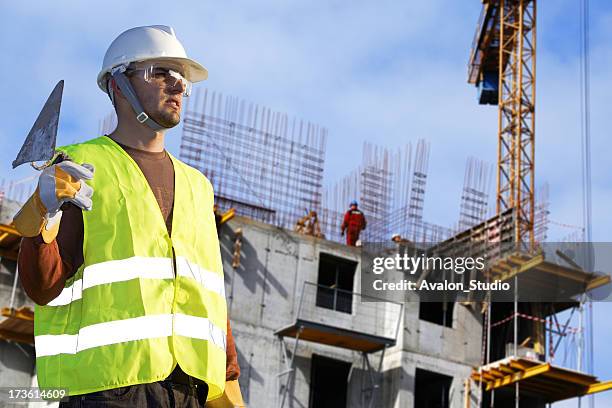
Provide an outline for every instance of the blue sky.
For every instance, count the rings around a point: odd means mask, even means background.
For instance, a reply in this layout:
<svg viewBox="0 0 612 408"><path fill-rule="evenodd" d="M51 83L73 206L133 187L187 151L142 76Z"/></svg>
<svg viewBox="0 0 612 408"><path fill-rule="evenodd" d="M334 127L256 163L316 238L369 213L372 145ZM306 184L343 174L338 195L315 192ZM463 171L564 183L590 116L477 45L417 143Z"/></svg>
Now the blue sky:
<svg viewBox="0 0 612 408"><path fill-rule="evenodd" d="M96 137L100 120L112 110L106 96L96 88L95 79L108 44L123 30L137 25L172 24L191 56L204 63L211 73L205 87L243 98L324 126L329 129L326 163L326 182L331 182L349 172L359 161L364 140L395 148L422 137L431 142L431 158L424 218L441 225L456 223L465 162L469 154L493 162L496 158L497 108L478 106L474 89L466 83L466 66L481 2L455 0L352 2L293 2L277 0L253 2L224 1L147 2L108 1L101 3L70 1L38 2L31 1L3 2L0 14L0 47L3 57L0 66L4 95L0 100L0 110L4 113L0 129L0 178L17 179L34 173L25 167L12 172L9 166L49 92L58 79L66 79L58 145ZM578 2L573 0L539 1L536 166L537 181L550 183L551 219L570 224L581 224ZM594 241L611 241L612 222L607 211L612 197L609 161L612 149L607 122L611 112L607 94L612 90L612 3L603 0L591 1L593 192ZM612 351L606 350L606 339L612 337L612 326L606 316L612 309L610 305L595 305L596 375L612 379ZM178 154L179 128L168 133L168 150ZM550 232L558 237L572 231L557 228Z"/></svg>

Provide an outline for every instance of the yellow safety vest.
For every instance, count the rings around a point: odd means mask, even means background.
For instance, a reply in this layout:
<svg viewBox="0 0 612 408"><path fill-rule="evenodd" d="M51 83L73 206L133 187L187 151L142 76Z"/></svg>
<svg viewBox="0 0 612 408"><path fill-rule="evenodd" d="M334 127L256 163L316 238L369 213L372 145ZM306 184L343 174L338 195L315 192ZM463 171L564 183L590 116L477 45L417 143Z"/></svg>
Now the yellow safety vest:
<svg viewBox="0 0 612 408"><path fill-rule="evenodd" d="M213 211L213 191L210 182L197 170L171 156L175 172L175 188L172 237L168 232L158 204L141 170L128 154L110 138L104 136L86 142L60 148L76 163L92 163L95 168L94 179L88 182L94 190L92 211L83 211L84 231L83 255L84 263L66 284L60 295L45 306L35 306L35 333L36 361L39 386L68 388L70 396L165 379L178 364L188 374L209 384L209 400L222 395L225 383L227 314L222 264Z"/></svg>

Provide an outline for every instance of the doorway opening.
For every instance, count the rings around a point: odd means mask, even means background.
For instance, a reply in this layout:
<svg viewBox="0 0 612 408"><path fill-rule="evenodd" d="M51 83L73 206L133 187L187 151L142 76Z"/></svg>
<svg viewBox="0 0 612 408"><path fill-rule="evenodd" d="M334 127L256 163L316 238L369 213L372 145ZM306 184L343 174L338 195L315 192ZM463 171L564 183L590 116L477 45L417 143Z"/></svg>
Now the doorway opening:
<svg viewBox="0 0 612 408"><path fill-rule="evenodd" d="M318 355L313 353L311 367L310 397L309 408L346 408L347 404L347 384L348 376L351 365L350 363Z"/></svg>
<svg viewBox="0 0 612 408"><path fill-rule="evenodd" d="M450 388L452 381L452 377L422 369L417 367L415 377L415 391L414 408L450 408L449 400Z"/></svg>

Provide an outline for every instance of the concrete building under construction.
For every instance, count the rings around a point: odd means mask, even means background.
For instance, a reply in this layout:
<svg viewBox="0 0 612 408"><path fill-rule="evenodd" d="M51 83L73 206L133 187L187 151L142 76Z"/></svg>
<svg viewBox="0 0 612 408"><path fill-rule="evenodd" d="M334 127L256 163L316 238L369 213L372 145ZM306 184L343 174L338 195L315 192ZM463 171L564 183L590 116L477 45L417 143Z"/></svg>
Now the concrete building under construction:
<svg viewBox="0 0 612 408"><path fill-rule="evenodd" d="M328 189L322 188L326 131L319 126L287 118L282 114L205 90L196 95L186 111L180 157L207 175L214 184L220 220L219 232L225 275L227 301L241 367L240 383L246 404L253 407L380 407L450 407L513 406L518 397L522 407L539 408L548 403L609 389L612 384L599 382L595 377L555 363L560 340L566 342L581 331L557 320L558 313L582 307L576 296L609 283L609 276L585 272L577 259L564 262L543 252L520 249L498 250L500 243L516 243L516 211L510 209L495 216L488 212L491 165L468 158L456 224L444 227L425 221L423 211L426 195L430 145L422 139L397 151L366 144L361 164ZM489 277L526 286L553 281L562 286L565 298L532 308L482 299L425 300L410 292L383 298L367 295L363 286L364 249L345 245L338 231L345 204L358 197L370 221L363 242L387 242L392 232L402 235L403 242L426 251L461 254L487 253L494 261L488 271ZM0 216L1 296L3 320L0 324L0 382L7 386L36 384L32 304L20 288L15 267L20 235L9 223L20 202L3 197ZM537 240L545 241L548 202L544 194L535 205ZM316 213L310 230L297 222L301 216Z"/></svg>
<svg viewBox="0 0 612 408"><path fill-rule="evenodd" d="M599 381L584 362L593 361L593 349L583 346L590 327L582 322L588 293L610 286L610 274L595 273L591 255L578 242L546 246L548 217L546 188L535 192L535 0L484 0L470 60L468 81L478 87L479 103L499 105L498 154L494 213L489 211L492 167L480 160L468 158L456 225L441 226L424 219L430 146L424 139L395 150L365 144L362 159L345 177L327 189L323 188L326 128L204 89L194 95L185 111L180 158L204 173L215 187L228 308L241 368L240 384L245 401L250 407L371 408L447 408L498 407L544 408L548 404L612 389L612 381ZM407 290L381 299L366 292L366 247L343 245L339 227L347 203L357 198L370 221L361 238L364 243L388 242L392 233L402 238L390 250L461 256L484 255L489 262L479 278L514 285L510 295L499 302L488 289L483 296L428 299ZM0 204L0 300L3 305L0 333L0 386L28 386L35 383L34 340L32 304L19 287L16 260L20 236L9 221L20 204L5 197ZM473 276L451 274L453 283L461 283ZM399 279L404 272L394 269L389 272Z"/></svg>
<svg viewBox="0 0 612 408"><path fill-rule="evenodd" d="M444 406L461 406L464 381L479 362L482 324L479 313L468 307L443 309L435 305L424 310L415 299L407 302L373 301L360 296L360 249L297 233L238 215L220 228L221 248L226 274L227 302L238 350L243 394L248 406L301 406L310 402L310 406L360 407L425 406L435 403ZM7 226L3 243L1 301L12 308L2 310L5 318L0 327L3 386L29 386L35 382L32 316L23 312L32 306L15 279L15 247L19 236ZM241 231L239 262L235 263L237 231Z"/></svg>

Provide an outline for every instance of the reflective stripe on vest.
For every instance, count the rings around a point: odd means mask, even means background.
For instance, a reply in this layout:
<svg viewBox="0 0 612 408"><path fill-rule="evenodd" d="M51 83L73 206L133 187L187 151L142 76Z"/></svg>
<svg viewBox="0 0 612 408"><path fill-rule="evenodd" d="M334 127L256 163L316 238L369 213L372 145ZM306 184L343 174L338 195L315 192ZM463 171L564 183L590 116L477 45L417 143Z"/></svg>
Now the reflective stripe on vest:
<svg viewBox="0 0 612 408"><path fill-rule="evenodd" d="M94 190L92 211L83 212L84 236L83 249L84 263L66 283L61 293L46 306L36 306L34 327L38 381L41 388L59 387L68 389L70 396L136 384L158 381L167 377L178 363L187 374L205 381L209 386L209 399L221 396L225 383L227 314L222 264L214 219L212 186L202 174L171 156L175 172L175 195L174 199L172 237L168 233L156 199L138 165L109 137L101 137L87 142L62 148L76 163L92 163L95 168L94 178L88 182Z"/></svg>
<svg viewBox="0 0 612 408"><path fill-rule="evenodd" d="M62 306L82 298L82 290L98 285L130 280L135 278L158 279L174 279L171 267L172 260L168 258L157 258L133 257L127 259L110 261L85 267L83 273L83 278L75 281L70 285L64 288L57 297L47 304L47 306ZM177 272L179 276L193 279L205 289L214 292L225 299L225 287L223 278L216 274L191 263L185 257L176 257Z"/></svg>
<svg viewBox="0 0 612 408"><path fill-rule="evenodd" d="M74 354L90 348L130 341L170 336L174 334L211 341L225 352L226 344L226 335L223 330L217 327L205 318L180 314L166 314L162 315L152 315L91 325L80 329L78 334L72 335L63 334L59 335L40 335L35 337L37 357L65 354Z"/></svg>

